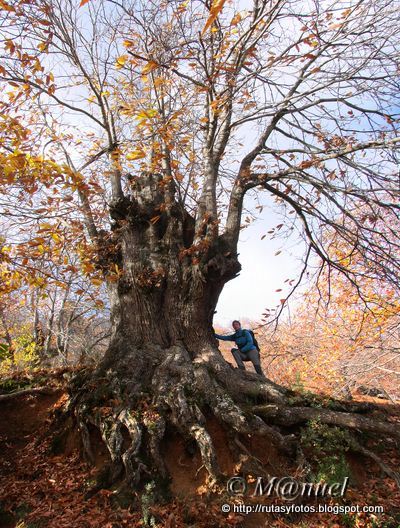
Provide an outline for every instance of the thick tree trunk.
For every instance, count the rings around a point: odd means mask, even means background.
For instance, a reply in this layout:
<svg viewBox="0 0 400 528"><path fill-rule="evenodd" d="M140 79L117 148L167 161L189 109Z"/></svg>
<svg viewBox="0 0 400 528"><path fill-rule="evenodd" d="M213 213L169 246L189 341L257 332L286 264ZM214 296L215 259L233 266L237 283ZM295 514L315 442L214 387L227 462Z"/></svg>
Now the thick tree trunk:
<svg viewBox="0 0 400 528"><path fill-rule="evenodd" d="M203 242L194 244L195 236L198 241L202 233L194 233L194 220L173 201L173 189L159 177L148 176L136 180L130 200L125 199L113 204L112 215L115 221L113 232L114 247L104 243L102 266L110 267L110 254L118 268L118 278L111 277L109 288L112 310L112 334L109 349L93 375L79 376L72 382L69 409L76 417L87 458L94 460L91 433L93 426L99 430L110 454L110 463L106 479L108 485L136 486L144 480L160 482L169 476L160 449L169 424L178 430L185 439L195 440L211 482L215 482L221 475L212 438L207 430L205 414L211 412L217 420L235 434L262 435L290 456L296 454L296 437L270 425L250 409L249 400L260 404L273 403L281 409L288 405L287 398L289 391L252 373L233 369L222 357L212 333L212 319L219 295L225 283L237 275L240 269L236 252L221 236L208 237L205 224ZM282 411L282 421L277 420L276 411L271 418L271 422L287 424L291 415ZM334 413L320 413L319 418L333 424ZM308 418L307 410L301 409L300 418L293 418L291 424ZM363 424L372 425L367 421L357 420L357 427ZM310 414L311 418L318 418L317 411ZM262 407L262 415L269 408Z"/></svg>
<svg viewBox="0 0 400 528"><path fill-rule="evenodd" d="M136 349L150 343L165 348L177 345L185 347L192 359L200 354L207 344L212 342L212 319L219 296L226 282L238 274L240 267L234 247L230 247L222 238L205 236L196 245L193 240L200 237L194 231L195 220L175 201L173 184L167 179L160 176L146 174L135 180L131 197L114 203L111 212L114 219L113 240L115 248L113 265L117 264L120 274L118 281L108 283L112 309L112 323L113 331L110 349L103 364L113 363L122 350ZM140 353L133 363L141 364ZM208 226L203 225L205 234Z"/></svg>
<svg viewBox="0 0 400 528"><path fill-rule="evenodd" d="M90 424L98 427L109 450L113 466L113 480L123 475L126 483L137 483L143 478L166 477L166 469L160 453L160 446L167 424L171 423L185 436L196 441L205 465L212 479L218 478L219 471L211 438L206 430L202 404L206 404L213 408L215 414L241 431L251 425L231 397L224 393L208 369L212 368L223 379L229 380L231 369L218 351L212 330L212 320L219 295L225 283L237 275L240 269L236 253L221 238L207 236L207 222L199 227L205 234L194 232L194 220L174 201L172 183L160 177L147 174L135 180L131 197L114 203L110 212L115 222L113 229L113 248L107 242L101 248L103 259L100 264L110 269L110 254L118 270L118 277L112 276L108 282L112 313L112 334L109 349L93 376L88 379L77 379L71 391L71 407L75 412L88 458L93 458L90 437ZM130 448L124 449L124 434L131 438ZM150 462L145 466L140 457L144 453ZM270 429L264 424L255 420L258 428ZM194 244L195 235L200 242ZM143 404L147 410L142 412Z"/></svg>

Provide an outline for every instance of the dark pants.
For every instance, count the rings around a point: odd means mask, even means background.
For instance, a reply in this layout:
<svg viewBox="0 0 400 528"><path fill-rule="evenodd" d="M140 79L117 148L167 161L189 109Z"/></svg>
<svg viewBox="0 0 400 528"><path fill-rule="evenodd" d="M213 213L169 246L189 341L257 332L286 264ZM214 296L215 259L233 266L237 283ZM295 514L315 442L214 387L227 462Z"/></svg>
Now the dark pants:
<svg viewBox="0 0 400 528"><path fill-rule="evenodd" d="M251 361L255 369L258 374L263 375L260 363L260 357L259 353L257 349L252 350L248 352L242 352L236 348L231 348L231 352L237 364L239 369L245 370L245 366L243 361Z"/></svg>

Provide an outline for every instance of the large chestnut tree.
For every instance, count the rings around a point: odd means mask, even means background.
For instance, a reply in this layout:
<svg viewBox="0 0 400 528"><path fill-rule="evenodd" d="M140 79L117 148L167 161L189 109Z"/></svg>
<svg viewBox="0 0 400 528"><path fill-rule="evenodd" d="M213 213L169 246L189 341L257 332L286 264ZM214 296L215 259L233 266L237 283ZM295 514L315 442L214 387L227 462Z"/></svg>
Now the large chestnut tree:
<svg viewBox="0 0 400 528"><path fill-rule="evenodd" d="M83 272L106 284L111 311L112 334L109 348L95 372L74 379L69 407L77 421L88 458L92 458L91 430L98 427L110 453L110 481L121 481L131 486L149 478L157 482L169 476L160 449L167 428L173 426L185 437L195 441L212 482L221 475L206 417L210 413L234 434L262 435L292 456L299 444L271 424L289 425L316 418L326 423L400 436L397 426L344 412L288 405L287 390L250 372L235 371L222 357L212 333L213 313L224 285L239 274L238 242L246 192L272 195L288 229L295 228L306 242L304 264L343 272L355 285L359 274L379 277L399 291L399 236L394 228L399 214L398 136L399 80L398 2L383 0L332 2L326 1L256 0L243 3L220 0L164 1L71 0L17 1L0 2L2 30L0 152L3 220L8 227L3 254L3 266L18 266L19 281L26 277L35 283L52 279L31 263L59 255L61 243L80 256ZM256 391L260 406L251 413L242 406ZM331 239L347 248L344 254L332 256ZM351 266L352 255L357 253L357 267ZM67 257L58 264L69 268Z"/></svg>

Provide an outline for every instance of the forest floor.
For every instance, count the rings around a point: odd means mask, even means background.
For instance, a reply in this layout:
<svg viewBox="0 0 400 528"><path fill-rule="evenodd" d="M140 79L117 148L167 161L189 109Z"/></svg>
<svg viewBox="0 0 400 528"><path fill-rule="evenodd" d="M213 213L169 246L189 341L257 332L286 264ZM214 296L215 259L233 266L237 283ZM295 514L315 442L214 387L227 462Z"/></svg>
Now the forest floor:
<svg viewBox="0 0 400 528"><path fill-rule="evenodd" d="M125 507L111 490L104 489L91 496L88 492L99 469L108 457L99 440L96 455L96 467L90 467L82 460L78 433L71 432L60 453L52 425L55 417L67 399L65 387L69 373L61 370L52 373L40 371L34 375L20 374L0 383L2 395L19 389L37 386L46 387L47 392L23 393L10 399L0 399L0 528L133 528L145 526L142 513ZM171 485L175 498L167 504L153 506L151 512L157 520L156 526L166 528L190 527L195 528L213 528L233 526L246 528L265 527L293 527L300 528L327 527L400 528L400 491L392 480L382 475L380 468L371 460L347 455L348 465L351 469L350 484L344 498L324 502L328 505L357 506L382 506L385 513L256 513L246 514L233 512L234 505L283 504L280 498L229 497L224 489L210 493L205 486L205 473L196 450L188 450L175 431L170 431L165 442L163 454L172 479ZM248 448L268 469L271 475L294 475L296 470L272 447L263 440L250 437L242 440ZM235 475L235 464L227 448L227 432L210 418L208 427L216 447L219 463L226 476ZM368 441L368 448L379 454L382 460L396 470L400 467L400 451L393 439L371 436ZM376 415L383 415L388 420L400 423L400 407L372 398L362 397L362 401L370 401L377 405ZM317 505L322 499L303 498L303 505ZM224 504L230 504L231 513L223 513L220 508Z"/></svg>

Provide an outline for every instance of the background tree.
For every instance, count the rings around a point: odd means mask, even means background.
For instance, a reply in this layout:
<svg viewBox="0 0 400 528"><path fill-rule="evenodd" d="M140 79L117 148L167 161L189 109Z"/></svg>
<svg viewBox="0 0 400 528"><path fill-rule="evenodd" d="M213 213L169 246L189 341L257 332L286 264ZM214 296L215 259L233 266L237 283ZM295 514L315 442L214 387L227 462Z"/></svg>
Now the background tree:
<svg viewBox="0 0 400 528"><path fill-rule="evenodd" d="M334 237L330 241L329 254L346 262L346 266L361 276L355 285L346 276L336 271L318 273L310 289L299 297L289 316L276 329L276 325L263 326L264 347L269 357L269 372L275 381L301 385L312 390L324 390L334 395L345 394L351 397L351 390L367 386L393 397L398 398L399 356L398 352L399 306L395 290L379 278L373 276L359 258L357 250L353 251L350 258L348 248L335 242ZM280 308L266 312L271 321L275 320L282 310ZM391 229L397 232L399 227L392 224ZM381 224L379 231L385 230ZM376 219L371 220L376 224Z"/></svg>
<svg viewBox="0 0 400 528"><path fill-rule="evenodd" d="M357 250L361 263L368 263L367 272L398 289L399 261L393 258L399 242L397 232L385 233L398 214L398 172L396 161L398 122L398 5L384 1L347 2L339 6L318 1L299 7L298 2L256 0L244 11L225 1L157 2L82 1L56 0L37 3L2 3L4 47L0 77L11 89L1 104L7 118L3 130L1 177L3 185L17 190L33 210L37 197L50 196L72 212L65 218L65 236L79 237L84 270L106 281L111 309L112 334L109 348L94 374L78 377L71 388L72 404L88 457L93 458L88 425L98 427L111 455L110 481L121 478L130 485L168 475L159 449L167 427L171 425L196 442L211 480L221 475L205 417L209 411L234 433L262 435L293 454L294 439L277 431L269 422L291 423L309 418L309 410L285 408L287 391L268 380L256 382L255 374L232 371L216 347L211 328L214 310L223 286L240 272L237 248L245 195L254 189L272 194L290 229L297 229L306 239L305 269L317 254L323 270L340 270L355 284L360 272L347 265L345 259L330 255L326 244L332 234L345 241L350 253ZM322 421L399 435L395 425L325 410L314 411ZM279 412L244 413L243 404L257 387L259 401L280 403ZM362 206L375 218L386 216L380 231L354 214ZM49 251L40 242L35 253ZM125 432L130 438L129 448L123 440ZM29 222L37 228L38 215Z"/></svg>
<svg viewBox="0 0 400 528"><path fill-rule="evenodd" d="M37 285L37 279L41 279L40 275L36 277L27 272L23 281L17 270L18 250L9 248L7 254L11 261L3 270L4 286L1 293L0 335L2 339L1 372L6 373L13 369L36 365L74 365L78 363L94 363L102 357L109 338L109 322L108 301L103 287L92 283L87 276L78 274L79 263L68 270L54 262L40 262L40 272L45 274L46 282ZM79 258L70 254L70 260ZM31 265L39 266L37 261Z"/></svg>

